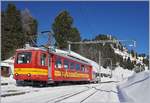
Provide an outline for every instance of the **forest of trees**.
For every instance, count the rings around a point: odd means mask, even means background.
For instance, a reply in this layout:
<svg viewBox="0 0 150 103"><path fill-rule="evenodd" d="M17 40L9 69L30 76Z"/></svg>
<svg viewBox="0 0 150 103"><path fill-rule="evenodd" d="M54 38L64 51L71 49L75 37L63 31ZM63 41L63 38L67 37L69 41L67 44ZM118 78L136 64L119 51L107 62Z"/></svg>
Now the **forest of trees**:
<svg viewBox="0 0 150 103"><path fill-rule="evenodd" d="M18 48L22 48L25 44L26 43L30 43L33 47L36 43L37 39L37 33L38 21L34 18L33 18L28 9L26 9L22 11L18 10L14 4L8 4L8 6L5 11L1 11L2 17L2 52L1 57L2 55L2 60L7 59L12 56L14 55L16 49ZM107 34L99 34L94 38L90 40L86 39L82 39L79 30L74 25L75 20L73 18L69 13L69 12L65 10L61 12L56 16L54 22L53 20L52 28L50 28L54 33L54 37L56 41L56 44L57 48L64 49L64 50L69 48L68 47L67 41L72 41L72 42L76 41L81 41L102 40L109 40L118 39L114 37L109 38L111 37L107 36ZM112 47L117 48L123 51L123 47L121 43L119 41L119 47L116 43L110 44L104 44L106 45L100 44L76 45L72 45L72 50L88 58L97 62L98 64L99 58L99 51L101 52L101 56L103 60L102 65L105 67L110 66L110 61L106 60L103 59L105 58L110 58L112 59L112 63L115 67L117 63L118 64L123 67L129 69L133 69L136 63L132 62L131 62L130 58L128 58L124 60L123 57L115 53ZM149 65L149 61L147 57L142 61L147 65ZM130 51L132 55L137 57L138 54L133 50ZM141 56L145 57L145 54L141 54Z"/></svg>
<svg viewBox="0 0 150 103"><path fill-rule="evenodd" d="M18 10L14 4L8 4L6 10L1 12L2 16L1 17L1 35L2 33L1 39L2 47L1 52L1 56L2 60L8 59L10 57L14 55L16 49L18 48L22 48L25 44L26 43L31 43L29 44L33 45L35 41L36 44L37 28L37 24L38 26L36 19L33 18L30 13L29 10L26 9L23 11Z"/></svg>

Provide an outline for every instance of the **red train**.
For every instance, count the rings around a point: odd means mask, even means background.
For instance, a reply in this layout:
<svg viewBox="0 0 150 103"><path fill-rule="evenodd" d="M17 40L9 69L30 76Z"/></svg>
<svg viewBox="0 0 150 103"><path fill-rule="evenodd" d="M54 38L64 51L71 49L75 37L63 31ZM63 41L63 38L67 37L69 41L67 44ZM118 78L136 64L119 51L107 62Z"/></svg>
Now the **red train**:
<svg viewBox="0 0 150 103"><path fill-rule="evenodd" d="M15 78L17 83L20 83L21 81L26 82L31 82L35 84L43 84L45 85L51 83L70 82L89 82L93 81L93 79L92 66L87 62L74 57L68 55L64 55L59 53L53 52L46 49L31 47L30 48L20 49L16 50L15 60L14 69L14 78Z"/></svg>

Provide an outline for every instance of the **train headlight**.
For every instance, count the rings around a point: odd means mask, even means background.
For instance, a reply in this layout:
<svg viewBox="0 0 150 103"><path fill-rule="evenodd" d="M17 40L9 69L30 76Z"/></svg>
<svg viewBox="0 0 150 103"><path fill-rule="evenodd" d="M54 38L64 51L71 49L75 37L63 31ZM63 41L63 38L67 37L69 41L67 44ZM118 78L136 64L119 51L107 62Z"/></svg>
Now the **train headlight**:
<svg viewBox="0 0 150 103"><path fill-rule="evenodd" d="M15 76L18 76L18 73L16 73Z"/></svg>
<svg viewBox="0 0 150 103"><path fill-rule="evenodd" d="M32 75L29 73L26 75L29 77Z"/></svg>

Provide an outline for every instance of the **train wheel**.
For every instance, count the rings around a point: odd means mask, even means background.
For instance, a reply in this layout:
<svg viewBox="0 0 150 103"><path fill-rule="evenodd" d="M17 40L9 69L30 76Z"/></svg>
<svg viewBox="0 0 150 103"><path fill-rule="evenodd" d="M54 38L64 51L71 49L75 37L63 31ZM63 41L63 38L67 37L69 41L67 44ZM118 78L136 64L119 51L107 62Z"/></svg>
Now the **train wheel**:
<svg viewBox="0 0 150 103"><path fill-rule="evenodd" d="M48 87L47 82L40 82L40 87L47 87L47 85Z"/></svg>

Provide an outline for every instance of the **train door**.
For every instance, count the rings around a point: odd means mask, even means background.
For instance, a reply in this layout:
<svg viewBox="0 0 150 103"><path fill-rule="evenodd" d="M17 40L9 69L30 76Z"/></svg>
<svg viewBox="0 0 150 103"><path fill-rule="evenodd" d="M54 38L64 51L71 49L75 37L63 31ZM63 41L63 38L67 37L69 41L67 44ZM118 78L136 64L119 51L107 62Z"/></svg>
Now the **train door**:
<svg viewBox="0 0 150 103"><path fill-rule="evenodd" d="M47 52L41 51L39 57L39 62L40 68L47 70L47 73L48 79L51 78L50 67L49 69L50 65L49 56Z"/></svg>
<svg viewBox="0 0 150 103"><path fill-rule="evenodd" d="M69 74L68 76L69 70L69 60L68 59L64 59L63 65L64 67L64 77L63 75L64 79L65 80L69 80Z"/></svg>
<svg viewBox="0 0 150 103"><path fill-rule="evenodd" d="M62 62L62 58L58 56L55 56L54 59L54 74L53 72L54 76L54 79L57 81L62 81L63 77L62 79L62 70L63 66Z"/></svg>

